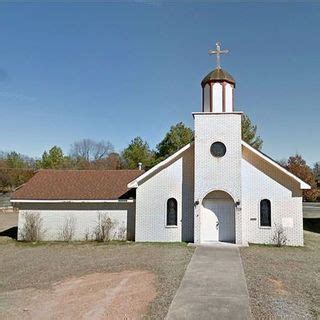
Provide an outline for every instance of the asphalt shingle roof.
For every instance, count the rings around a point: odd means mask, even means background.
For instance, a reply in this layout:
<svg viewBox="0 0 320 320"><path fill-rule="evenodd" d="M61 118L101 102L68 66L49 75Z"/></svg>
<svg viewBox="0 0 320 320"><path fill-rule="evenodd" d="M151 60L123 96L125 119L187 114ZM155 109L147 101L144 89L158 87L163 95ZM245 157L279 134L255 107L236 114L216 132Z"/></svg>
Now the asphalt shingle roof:
<svg viewBox="0 0 320 320"><path fill-rule="evenodd" d="M114 200L124 196L129 190L127 184L141 175L145 171L137 170L40 170L25 184L15 191L12 195L11 199L38 200Z"/></svg>

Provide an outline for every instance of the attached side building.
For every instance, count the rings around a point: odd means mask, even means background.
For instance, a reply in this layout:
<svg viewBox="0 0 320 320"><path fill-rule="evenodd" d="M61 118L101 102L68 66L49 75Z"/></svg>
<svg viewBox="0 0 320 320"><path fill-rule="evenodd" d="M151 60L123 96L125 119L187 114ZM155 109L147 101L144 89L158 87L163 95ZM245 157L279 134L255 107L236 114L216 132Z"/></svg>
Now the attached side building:
<svg viewBox="0 0 320 320"><path fill-rule="evenodd" d="M124 236L130 240L135 240L135 190L131 190L127 188L127 184L132 180L143 174L143 171L137 170L40 170L24 185L14 192L11 201L15 207L19 209L18 237L21 241L21 231L25 222L25 216L31 213L39 214L42 220L42 224L45 231L43 235L43 240L63 240L62 230L66 223L71 221L74 225L74 235L73 240L82 240L94 238L94 234L97 226L103 217L110 217L114 224L112 231L112 238L117 239Z"/></svg>

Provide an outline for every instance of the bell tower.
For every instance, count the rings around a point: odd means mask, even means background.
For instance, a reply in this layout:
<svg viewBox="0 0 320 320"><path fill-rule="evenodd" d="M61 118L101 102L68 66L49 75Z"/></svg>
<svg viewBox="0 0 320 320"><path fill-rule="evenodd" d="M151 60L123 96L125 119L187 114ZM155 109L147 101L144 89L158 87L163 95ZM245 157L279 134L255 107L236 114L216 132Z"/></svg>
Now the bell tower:
<svg viewBox="0 0 320 320"><path fill-rule="evenodd" d="M218 233L228 232L231 241L239 244L243 243L245 228L241 213L241 118L242 112L235 112L234 99L235 79L220 66L220 55L229 51L220 49L220 43L216 43L216 50L209 51L209 54L217 54L217 67L204 78L201 83L202 91L202 112L194 112L195 148L195 180L194 199L195 203L194 226L194 242L199 243L219 239ZM213 208L217 203L222 203L227 200L217 199L223 194L230 199L228 210L235 210L228 213L228 226L224 225L224 215L218 222L211 225L209 212L206 204L211 203Z"/></svg>

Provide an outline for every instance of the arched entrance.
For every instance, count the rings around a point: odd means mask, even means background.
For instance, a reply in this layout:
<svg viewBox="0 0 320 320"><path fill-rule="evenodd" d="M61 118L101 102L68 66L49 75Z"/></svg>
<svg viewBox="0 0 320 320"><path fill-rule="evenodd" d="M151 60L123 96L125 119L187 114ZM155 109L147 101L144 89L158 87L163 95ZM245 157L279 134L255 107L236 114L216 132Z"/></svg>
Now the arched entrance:
<svg viewBox="0 0 320 320"><path fill-rule="evenodd" d="M229 242L235 243L235 205L234 201L231 196L227 193L223 191L213 191L206 195L202 202L201 215L201 242L210 242L214 241Z"/></svg>

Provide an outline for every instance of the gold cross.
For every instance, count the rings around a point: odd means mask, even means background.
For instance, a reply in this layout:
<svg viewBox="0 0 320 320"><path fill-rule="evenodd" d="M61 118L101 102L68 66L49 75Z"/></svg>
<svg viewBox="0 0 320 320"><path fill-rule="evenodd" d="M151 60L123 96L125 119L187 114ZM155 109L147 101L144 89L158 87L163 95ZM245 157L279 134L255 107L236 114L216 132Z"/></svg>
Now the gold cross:
<svg viewBox="0 0 320 320"><path fill-rule="evenodd" d="M217 64L217 68L220 69L221 69L220 60L220 55L226 53L227 53L230 51L226 49L225 50L221 50L220 43L221 42L217 42L216 45L216 50L209 50L209 54L212 55L212 54L216 54Z"/></svg>

